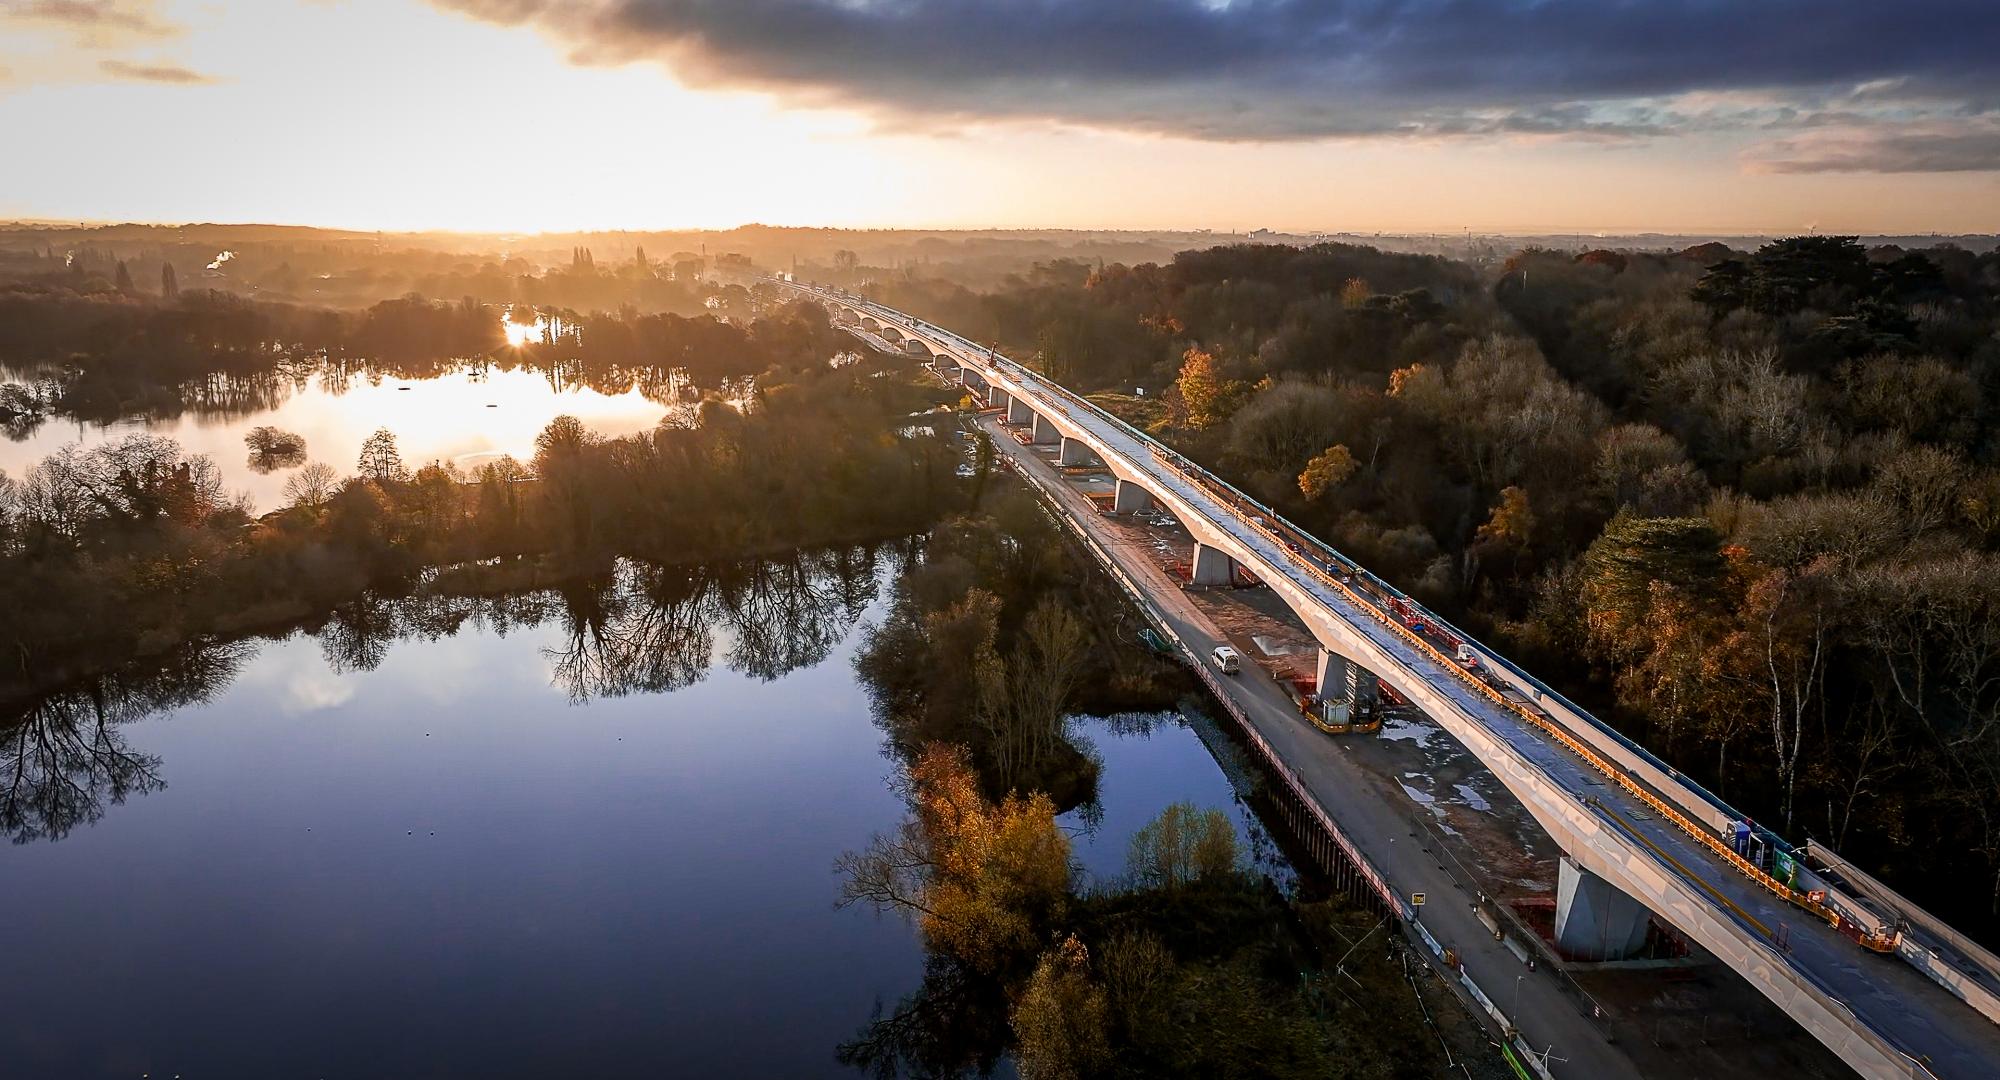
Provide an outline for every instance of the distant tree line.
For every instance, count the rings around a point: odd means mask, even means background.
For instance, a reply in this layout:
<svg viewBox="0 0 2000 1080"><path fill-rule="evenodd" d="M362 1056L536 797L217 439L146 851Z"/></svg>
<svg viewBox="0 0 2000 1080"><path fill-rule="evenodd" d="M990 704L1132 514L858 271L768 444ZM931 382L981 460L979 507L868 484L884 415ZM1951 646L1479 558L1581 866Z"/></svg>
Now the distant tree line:
<svg viewBox="0 0 2000 1080"><path fill-rule="evenodd" d="M572 246L566 259L539 265L521 257L342 245L309 245L220 236L210 241L182 238L167 242L69 242L61 249L35 242L25 250L6 246L11 238L0 231L0 283L56 284L81 291L174 299L183 288L315 306L355 309L394 295L473 296L482 302L614 311L628 306L644 313L701 314L724 288L708 271L715 261L693 251L677 250L664 260L648 260L642 247L629 247L630 259L608 255L601 263L592 247Z"/></svg>
<svg viewBox="0 0 2000 1080"><path fill-rule="evenodd" d="M672 401L770 370L806 371L853 347L852 339L831 327L817 306L761 307L745 290L714 314L579 313L566 308L498 307L467 298L450 303L406 295L357 310L306 308L211 291L188 292L171 301L112 293L88 293L46 285L0 287L0 365L19 373L0 385L0 420L22 428L55 414L102 422L138 415L173 415L184 409L253 411L271 406L314 373L424 378L469 367L540 371L560 385L585 385L613 395L638 387L657 400ZM538 329L519 345L509 345L502 322L510 317Z"/></svg>

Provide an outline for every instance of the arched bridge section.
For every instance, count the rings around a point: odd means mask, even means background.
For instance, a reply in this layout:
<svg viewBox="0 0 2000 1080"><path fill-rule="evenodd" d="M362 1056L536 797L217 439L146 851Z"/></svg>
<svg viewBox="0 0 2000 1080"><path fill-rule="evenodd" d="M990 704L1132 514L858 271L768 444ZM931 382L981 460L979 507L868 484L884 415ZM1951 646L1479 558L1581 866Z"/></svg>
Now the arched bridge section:
<svg viewBox="0 0 2000 1080"><path fill-rule="evenodd" d="M1864 951L1859 941L1881 950L1903 944L1867 908L1796 867L1781 882L1729 841L1741 816L1491 650L1457 634L1493 678L1477 677L1408 625L1412 601L1231 486L1065 388L985 347L901 312L828 290L778 280L777 284L919 340L1014 422L1031 425L1031 441L1060 444L1061 459L1098 458L1117 479L1116 507L1129 510L1149 501L1178 517L1197 542L1195 576L1231 575L1238 566L1257 576L1291 607L1328 653L1367 669L1436 721L1482 761L1564 849L1560 903L1579 920L1628 922L1636 900L1728 964L1865 1077L2000 1076L2000 1029L1973 1008L1984 972L1951 992L1896 960Z"/></svg>

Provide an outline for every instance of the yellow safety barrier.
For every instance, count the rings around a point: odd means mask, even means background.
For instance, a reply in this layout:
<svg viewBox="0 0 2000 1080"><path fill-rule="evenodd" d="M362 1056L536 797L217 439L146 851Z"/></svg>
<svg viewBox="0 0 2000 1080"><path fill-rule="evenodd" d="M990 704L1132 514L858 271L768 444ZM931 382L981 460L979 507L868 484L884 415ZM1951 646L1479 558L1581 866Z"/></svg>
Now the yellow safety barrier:
<svg viewBox="0 0 2000 1080"><path fill-rule="evenodd" d="M1649 838L1640 833L1633 825L1614 809L1594 799L1592 804L1623 826L1629 834L1644 844L1662 859L1680 871L1683 875L1699 885L1714 898L1735 912L1761 933L1768 937L1773 936L1769 928L1760 920L1745 910Z"/></svg>
<svg viewBox="0 0 2000 1080"><path fill-rule="evenodd" d="M1378 719L1357 723L1336 724L1328 722L1310 711L1301 709L1301 714L1316 728L1329 735L1367 734L1379 731L1383 723Z"/></svg>

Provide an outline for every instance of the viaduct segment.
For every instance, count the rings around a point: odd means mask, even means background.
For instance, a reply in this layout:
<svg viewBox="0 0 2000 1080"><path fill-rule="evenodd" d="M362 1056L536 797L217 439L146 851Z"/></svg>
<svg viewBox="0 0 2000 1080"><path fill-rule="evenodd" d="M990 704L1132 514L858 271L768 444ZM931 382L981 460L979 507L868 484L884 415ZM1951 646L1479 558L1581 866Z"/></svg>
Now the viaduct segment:
<svg viewBox="0 0 2000 1080"><path fill-rule="evenodd" d="M1031 442L1056 445L1063 465L1095 459L1117 478L1112 508L1123 512L1155 505L1179 520L1193 537L1192 581L1226 583L1245 571L1269 587L1301 620L1320 645L1320 685L1365 693L1378 680L1428 715L1490 770L1562 848L1556 922L1558 943L1574 955L1618 959L1643 940L1650 915L1672 925L1728 965L1864 1077L2000 1077L2000 974L1922 920L1893 919L1833 874L1815 872L1806 858L1495 652L1453 629L1454 656L1412 626L1449 624L1214 475L1072 392L996 351L898 311L834 290L774 279L772 285L826 305L847 323L893 328L936 354L933 360L1017 424L1029 425ZM1418 922L1422 911L1404 902L1400 916Z"/></svg>

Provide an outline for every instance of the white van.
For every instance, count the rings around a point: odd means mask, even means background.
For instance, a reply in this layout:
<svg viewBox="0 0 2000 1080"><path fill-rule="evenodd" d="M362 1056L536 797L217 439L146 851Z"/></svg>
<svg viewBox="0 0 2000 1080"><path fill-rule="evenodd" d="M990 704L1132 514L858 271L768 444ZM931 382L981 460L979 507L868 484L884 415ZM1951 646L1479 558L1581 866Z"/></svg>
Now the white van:
<svg viewBox="0 0 2000 1080"><path fill-rule="evenodd" d="M1240 654L1230 646L1224 645L1214 649L1212 653L1212 659L1215 665L1222 673L1234 675L1240 671Z"/></svg>

